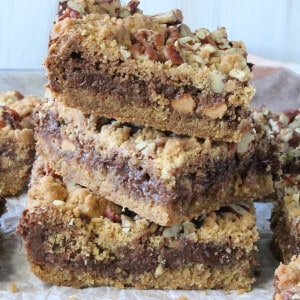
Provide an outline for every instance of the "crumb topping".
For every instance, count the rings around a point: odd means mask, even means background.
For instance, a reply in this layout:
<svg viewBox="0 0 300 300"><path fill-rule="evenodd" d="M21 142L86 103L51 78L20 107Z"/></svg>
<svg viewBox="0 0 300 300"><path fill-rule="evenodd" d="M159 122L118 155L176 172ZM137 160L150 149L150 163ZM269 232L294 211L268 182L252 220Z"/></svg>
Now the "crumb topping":
<svg viewBox="0 0 300 300"><path fill-rule="evenodd" d="M232 80L239 82L247 82L251 77L251 68L246 59L247 55L245 47L242 42L228 40L226 29L222 26L213 31L203 28L192 32L187 25L182 23L183 18L181 11L176 9L166 13L152 16L144 15L137 7L139 1L131 1L123 7L119 1L88 1L76 0L66 2L65 8L59 17L51 33L51 38L54 42L57 38L64 40L66 35L76 37L80 39L83 47L94 44L92 55L115 61L136 60L150 62L159 62L162 69L175 67L183 69L187 69L191 72L208 71L213 90L219 92L228 88L223 81ZM76 11L72 16L69 11Z"/></svg>

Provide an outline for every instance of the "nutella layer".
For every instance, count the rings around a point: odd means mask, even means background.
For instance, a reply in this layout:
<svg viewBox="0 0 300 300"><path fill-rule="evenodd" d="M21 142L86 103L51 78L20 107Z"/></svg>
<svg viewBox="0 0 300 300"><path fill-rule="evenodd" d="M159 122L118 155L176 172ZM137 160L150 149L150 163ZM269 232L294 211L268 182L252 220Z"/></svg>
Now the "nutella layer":
<svg viewBox="0 0 300 300"><path fill-rule="evenodd" d="M160 226L91 192L84 187L66 182L54 172L40 156L34 166L28 197L27 208L23 213L16 231L23 239L31 269L37 276L47 283L77 287L107 285L115 286L120 288L132 286L141 289L151 288L168 289L197 289L214 288L250 290L252 282L251 268L255 262L256 243L258 234L255 224L255 211L252 203L245 201L234 205L226 206L217 211L202 215L190 221L183 222L170 227Z"/></svg>
<svg viewBox="0 0 300 300"><path fill-rule="evenodd" d="M275 273L274 282L275 290L273 298L275 300L295 300L300 299L300 256L294 256L289 264L285 265L286 264L280 264L278 268L276 269Z"/></svg>
<svg viewBox="0 0 300 300"><path fill-rule="evenodd" d="M253 112L253 116L255 124L260 126L261 129L266 133L266 137L271 140L274 150L274 158L276 158L281 169L281 173L294 174L300 174L300 110L298 109L286 111L279 113L272 113L266 108L259 111L257 110Z"/></svg>
<svg viewBox="0 0 300 300"><path fill-rule="evenodd" d="M212 32L203 28L192 32L182 21L181 10L173 10L169 13L150 16L142 14L137 8L138 1L131 1L123 8L118 1L101 1L77 0L65 1L61 6L60 15L56 21L51 33L48 54L45 61L50 88L55 97L69 106L80 109L85 113L92 113L123 122L132 122L145 126L203 138L233 142L238 142L244 134L250 131L253 125L249 116L249 103L254 93L254 89L249 83L251 76L251 65L246 61L247 53L242 42L228 40L225 28L219 28Z"/></svg>
<svg viewBox="0 0 300 300"><path fill-rule="evenodd" d="M267 171L269 168L268 159L264 153L257 151L257 147L260 143L255 133L248 135L238 144L202 140L192 137L176 135L170 132L163 132L147 127L140 127L131 123L124 123L92 115L85 115L79 110L68 107L59 102L50 99L37 109L37 126L36 131L37 151L42 154L56 172L68 180L85 186L109 200L136 212L140 215L162 225L172 225L185 220L189 220L203 213L217 209L229 203L239 202L244 199L259 199L273 192L273 188L271 174Z"/></svg>
<svg viewBox="0 0 300 300"><path fill-rule="evenodd" d="M278 203L275 204L271 220L271 228L273 229L274 235L273 236L276 248L275 247L276 254L282 262L288 264L294 255L300 255L300 206L299 202L300 190L300 175L284 175L277 185Z"/></svg>
<svg viewBox="0 0 300 300"><path fill-rule="evenodd" d="M34 124L32 112L39 99L33 96L25 97L18 92L6 92L4 93L0 93L0 196L9 196L14 195L20 191L24 186L28 178L31 167L34 159L35 147L34 134L33 132Z"/></svg>

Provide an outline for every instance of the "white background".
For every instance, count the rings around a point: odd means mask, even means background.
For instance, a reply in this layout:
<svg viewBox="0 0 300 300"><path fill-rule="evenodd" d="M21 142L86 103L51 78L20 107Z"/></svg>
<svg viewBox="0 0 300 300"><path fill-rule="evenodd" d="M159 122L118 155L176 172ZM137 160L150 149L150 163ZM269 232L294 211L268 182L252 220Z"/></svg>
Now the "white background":
<svg viewBox="0 0 300 300"><path fill-rule="evenodd" d="M226 26L229 38L233 40L244 40L249 53L259 55L270 59L288 62L300 63L300 0L173 0L141 0L141 7L145 13L150 14L167 11L173 8L181 8L184 14L184 22L194 30L201 27L205 27L212 30L219 26ZM49 33L56 13L57 0L0 0L0 69L43 69L43 60L46 54Z"/></svg>

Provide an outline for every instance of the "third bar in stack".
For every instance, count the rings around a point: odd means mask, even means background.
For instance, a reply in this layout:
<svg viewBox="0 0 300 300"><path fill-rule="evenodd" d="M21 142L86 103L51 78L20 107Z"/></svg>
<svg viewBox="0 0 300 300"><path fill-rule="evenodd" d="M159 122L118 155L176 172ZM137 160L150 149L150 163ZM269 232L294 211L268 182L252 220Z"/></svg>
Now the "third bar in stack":
<svg viewBox="0 0 300 300"><path fill-rule="evenodd" d="M206 215L220 209L214 216L233 211L225 216L225 224L218 229L227 240L226 252L237 251L234 259L224 261L217 253L211 254L214 258L208 265L193 256L191 261L183 259L176 265L185 264L188 269L199 270L196 283L188 283L189 276L181 280L180 272L171 279L177 282L173 285L157 279L162 272L146 274L152 278L144 287L168 288L249 288L252 281L250 271L253 255L246 256L239 274L236 262L232 266L235 270L235 279L228 282L207 285L201 281L201 268L215 269L218 264L225 264L222 269L225 275L242 252L236 246L232 247L230 241L233 228L230 221L235 214L244 215L250 213L249 220L241 223L241 233L250 234L247 249L253 250L256 238L253 209L244 209L239 202L264 197L273 192L272 180L264 138L255 132L250 115L249 103L254 93L253 87L248 83L251 77L251 69L246 59L247 54L242 43L228 40L224 27L211 32L206 29L200 29L193 33L182 22L182 13L177 9L169 13L146 17L138 8L138 1L131 1L123 7L118 1L77 1L61 2L59 16L52 31L46 63L49 82L46 101L37 112L38 125L36 130L37 150L55 177L62 176L65 182L71 182L89 189L94 193L130 210L132 214L161 226L170 226L171 236L160 236L154 252L163 250L167 242L176 248L169 253L176 257L189 240L195 243L209 243L205 236L183 232L181 223L200 219L199 228ZM40 233L39 223L40 207L27 218L25 213L20 223L20 233L27 241L28 257L33 257L29 232L34 226L31 217L36 221L36 228ZM140 279L129 271L124 276L121 262L120 270L110 275L113 283L119 278L124 285L132 285ZM102 266L90 252L89 267L78 268L87 276ZM149 232L139 241L139 246L146 249L154 240ZM56 272L57 264L43 261L44 268L39 269L46 274L48 266ZM160 253L163 270L173 270ZM40 240L56 230L51 224L45 235L37 235ZM216 228L216 223L208 220L204 228ZM88 280L76 284L80 286L100 283ZM65 241L72 244L72 239L67 232ZM243 283L237 283L239 275L244 278ZM59 262L59 254L54 260Z"/></svg>

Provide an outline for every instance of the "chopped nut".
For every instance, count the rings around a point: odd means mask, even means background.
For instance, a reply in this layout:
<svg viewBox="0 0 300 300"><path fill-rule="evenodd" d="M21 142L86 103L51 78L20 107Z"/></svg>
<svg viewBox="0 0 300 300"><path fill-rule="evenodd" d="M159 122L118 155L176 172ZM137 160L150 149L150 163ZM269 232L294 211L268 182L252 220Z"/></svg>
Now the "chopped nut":
<svg viewBox="0 0 300 300"><path fill-rule="evenodd" d="M176 236L180 231L182 227L181 224L176 224L170 227L166 227L163 232L163 236L168 238Z"/></svg>
<svg viewBox="0 0 300 300"><path fill-rule="evenodd" d="M54 206L55 205L57 207L63 207L65 204L65 202L61 200L55 200L52 202Z"/></svg>
<svg viewBox="0 0 300 300"><path fill-rule="evenodd" d="M166 227L163 232L163 236L168 238L173 237L181 230L181 224L176 224L170 227Z"/></svg>
<svg viewBox="0 0 300 300"><path fill-rule="evenodd" d="M121 6L120 0L98 0L97 3L101 9L111 16L112 17L117 17L120 10Z"/></svg>
<svg viewBox="0 0 300 300"><path fill-rule="evenodd" d="M229 72L229 74L230 76L237 79L242 82L243 82L249 79L250 70L245 69L243 70L238 69L234 69Z"/></svg>
<svg viewBox="0 0 300 300"><path fill-rule="evenodd" d="M161 276L163 273L163 267L160 265L159 264L155 271L154 276L157 277Z"/></svg>
<svg viewBox="0 0 300 300"><path fill-rule="evenodd" d="M105 209L103 213L103 216L109 219L113 222L117 223L121 223L121 219L120 214L121 213L113 211L113 209L108 205Z"/></svg>
<svg viewBox="0 0 300 300"><path fill-rule="evenodd" d="M184 61L180 54L176 49L174 45L166 45L163 49L163 53L166 59L171 61L173 65L178 65L183 63Z"/></svg>
<svg viewBox="0 0 300 300"><path fill-rule="evenodd" d="M124 60L128 59L131 55L131 53L127 50L125 50L127 49L123 46L120 47L120 52L122 56L124 59Z"/></svg>
<svg viewBox="0 0 300 300"><path fill-rule="evenodd" d="M189 37L193 36L193 34L190 28L185 24L180 24L178 28L180 33L180 37Z"/></svg>
<svg viewBox="0 0 300 300"><path fill-rule="evenodd" d="M279 117L279 121L285 125L288 125L289 121L289 117L284 113L281 113Z"/></svg>
<svg viewBox="0 0 300 300"><path fill-rule="evenodd" d="M174 25L182 23L183 17L181 10L177 9L173 10L172 10L166 13L154 15L153 17L158 23L163 24Z"/></svg>
<svg viewBox="0 0 300 300"><path fill-rule="evenodd" d="M193 112L193 110L195 106L195 102L191 95L192 94L186 93L175 99L171 102L171 107L175 110L180 113L184 113L185 114Z"/></svg>
<svg viewBox="0 0 300 300"><path fill-rule="evenodd" d="M214 93L221 93L223 91L224 87L223 79L225 78L223 74L221 72L215 71L213 71L209 73L209 78L211 82L211 88Z"/></svg>
<svg viewBox="0 0 300 300"><path fill-rule="evenodd" d="M168 27L167 28L167 37L168 39L173 41L173 42L179 39L180 37L180 33L178 27L174 26L170 26Z"/></svg>
<svg viewBox="0 0 300 300"><path fill-rule="evenodd" d="M195 33L197 37L201 40L205 39L206 36L210 34L209 30L205 28L203 28L196 30L196 32Z"/></svg>
<svg viewBox="0 0 300 300"><path fill-rule="evenodd" d="M70 1L67 2L67 6L73 10L74 10L80 13L80 14L84 14L85 10L83 6L79 3L75 1L70 0Z"/></svg>
<svg viewBox="0 0 300 300"><path fill-rule="evenodd" d="M74 151L76 150L76 146L71 142L67 140L63 140L61 144L61 147L63 151Z"/></svg>
<svg viewBox="0 0 300 300"><path fill-rule="evenodd" d="M128 10L130 14L134 14L136 12L137 8L140 3L139 1L135 0L131 0L131 2L130 0L126 6L127 11Z"/></svg>
<svg viewBox="0 0 300 300"><path fill-rule="evenodd" d="M203 114L208 117L212 119L222 118L226 112L227 111L227 107L226 103L223 102L219 104L218 105L207 108L203 108L202 111Z"/></svg>
<svg viewBox="0 0 300 300"><path fill-rule="evenodd" d="M121 214L121 220L122 228L133 228L135 225L135 221L131 218L123 214Z"/></svg>
<svg viewBox="0 0 300 300"><path fill-rule="evenodd" d="M237 145L237 153L242 154L246 153L249 149L249 146L251 142L255 140L255 135L252 133L248 133L244 135L243 135L240 141Z"/></svg>
<svg viewBox="0 0 300 300"><path fill-rule="evenodd" d="M63 13L59 16L58 21L61 21L68 17L71 18L82 18L82 14L80 12L69 7L67 7Z"/></svg>
<svg viewBox="0 0 300 300"><path fill-rule="evenodd" d="M158 227L158 225L156 223L152 222L151 223L149 227L150 234L151 233L155 233Z"/></svg>

